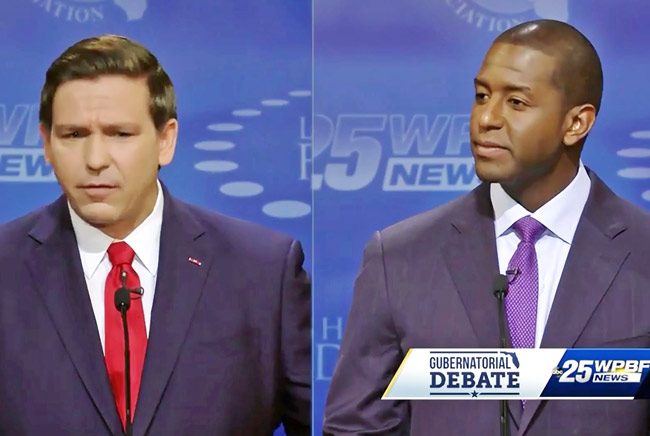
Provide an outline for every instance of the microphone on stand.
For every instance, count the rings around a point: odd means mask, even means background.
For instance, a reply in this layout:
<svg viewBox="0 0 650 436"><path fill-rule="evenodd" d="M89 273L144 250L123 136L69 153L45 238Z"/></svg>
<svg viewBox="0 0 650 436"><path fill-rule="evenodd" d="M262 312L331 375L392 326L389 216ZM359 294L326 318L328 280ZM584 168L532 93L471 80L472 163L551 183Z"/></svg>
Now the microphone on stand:
<svg viewBox="0 0 650 436"><path fill-rule="evenodd" d="M500 348L507 348L506 324L505 309L505 296L507 296L509 280L508 275L513 275L516 277L519 273L518 269L507 270L505 275L501 274L496 275L493 282L493 293L497 299L498 309L498 315L500 339ZM509 423L508 417L511 413L508 404L507 400L500 400L500 414L499 418L500 422L500 436L509 436Z"/></svg>
<svg viewBox="0 0 650 436"><path fill-rule="evenodd" d="M130 351L129 334L127 317L127 313L131 304L131 294L135 294L142 296L144 292L142 287L135 289L128 289L126 285L127 279L127 272L122 270L120 274L121 283L121 287L115 291L114 298L114 302L116 309L120 312L121 316L124 334L124 349L125 371L125 405L126 409L125 418L125 432L126 436L132 436L131 398L130 373Z"/></svg>
<svg viewBox="0 0 650 436"><path fill-rule="evenodd" d="M508 289L508 277L503 274L498 274L493 281L493 292L498 302L499 331L500 335L500 348L506 348L507 346L505 318L505 313L504 309L505 299Z"/></svg>

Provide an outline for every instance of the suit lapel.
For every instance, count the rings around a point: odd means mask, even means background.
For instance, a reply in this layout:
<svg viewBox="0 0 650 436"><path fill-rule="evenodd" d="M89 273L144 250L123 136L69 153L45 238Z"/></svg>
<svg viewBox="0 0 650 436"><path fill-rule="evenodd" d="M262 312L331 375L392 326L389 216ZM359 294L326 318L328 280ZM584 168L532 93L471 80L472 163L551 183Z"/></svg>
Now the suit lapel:
<svg viewBox="0 0 650 436"><path fill-rule="evenodd" d="M157 281L151 320L151 325L139 398L134 419L134 434L139 435L145 434L152 420L175 365L205 283L211 263L211 254L214 250L202 236L204 232L203 226L186 210L185 206L173 200L164 188L165 200L159 257L159 263ZM190 257L199 261L201 265L188 260Z"/></svg>
<svg viewBox="0 0 650 436"><path fill-rule="evenodd" d="M27 263L34 282L46 306L58 334L91 398L107 426L113 434L123 434L107 376L101 344L84 277L77 246L65 199L62 197L46 210L29 234L35 240L40 243Z"/></svg>
<svg viewBox="0 0 650 436"><path fill-rule="evenodd" d="M617 208L613 203L614 194L591 172L592 185L590 195L576 232L555 296L541 343L541 348L569 348L575 346L593 313L600 303L629 253L629 247L617 243L616 237L626 230L626 226ZM546 401L528 401L522 417L521 434L523 434L538 410Z"/></svg>
<svg viewBox="0 0 650 436"><path fill-rule="evenodd" d="M458 208L463 214L452 218L452 233L446 245L446 263L464 306L478 341L477 347L490 347L495 348L499 346L499 339L497 301L492 292L492 285L498 269L493 213L489 198L489 185L483 183L471 195L461 200L469 203Z"/></svg>
<svg viewBox="0 0 650 436"><path fill-rule="evenodd" d="M446 245L446 260L448 269L460 296L478 342L477 346L481 348L499 348L500 338L498 319L498 305L492 289L494 280L499 271L494 225L494 217L489 194L489 184L482 184L466 199L460 200L470 202L457 208L463 212L452 219L452 235ZM521 417L520 401L511 401L510 406L512 419L517 426Z"/></svg>

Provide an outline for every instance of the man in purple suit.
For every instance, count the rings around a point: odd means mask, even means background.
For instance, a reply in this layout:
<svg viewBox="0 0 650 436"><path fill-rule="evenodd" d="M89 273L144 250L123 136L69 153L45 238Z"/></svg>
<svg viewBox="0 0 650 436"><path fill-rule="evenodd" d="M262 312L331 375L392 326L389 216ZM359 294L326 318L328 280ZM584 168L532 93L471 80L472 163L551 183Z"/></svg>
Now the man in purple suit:
<svg viewBox="0 0 650 436"><path fill-rule="evenodd" d="M173 83L148 49L123 37L109 35L82 40L69 48L49 67L41 96L40 119L46 158L51 163L64 194L52 204L0 227L0 435L119 435L269 435L282 423L287 435L309 435L311 410L310 318L311 302L309 279L302 267L303 255L299 242L259 226L196 208L174 198L158 180L159 168L172 162L178 129ZM125 364L125 328L129 336L130 364Z"/></svg>
<svg viewBox="0 0 650 436"><path fill-rule="evenodd" d="M580 161L581 150L598 114L602 91L602 71L599 58L591 43L572 26L556 21L542 20L520 24L497 37L487 53L475 80L475 97L470 120L471 144L477 173L483 183L472 192L448 204L400 222L374 235L366 248L339 357L326 404L325 434L499 435L500 409L499 401L385 401L380 398L409 348L497 348L500 343L497 304L491 288L496 275L510 270L524 252L536 258L535 267L522 272L535 280L524 283L516 273L505 301L511 346L542 347L650 347L650 215L620 198ZM523 435L646 435L650 427L650 411L646 401L510 401L509 433Z"/></svg>

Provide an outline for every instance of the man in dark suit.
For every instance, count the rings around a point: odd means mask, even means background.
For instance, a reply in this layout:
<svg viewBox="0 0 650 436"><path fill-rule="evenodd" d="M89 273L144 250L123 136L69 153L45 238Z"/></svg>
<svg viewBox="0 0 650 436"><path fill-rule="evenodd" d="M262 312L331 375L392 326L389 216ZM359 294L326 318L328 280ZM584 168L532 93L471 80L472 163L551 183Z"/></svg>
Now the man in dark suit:
<svg viewBox="0 0 650 436"><path fill-rule="evenodd" d="M299 242L259 226L200 209L175 199L158 180L158 168L171 162L178 133L173 85L157 60L146 48L120 36L104 36L80 41L64 52L49 68L41 97L40 120L46 158L52 165L64 195L50 205L0 227L0 435L101 434L168 435L270 435L281 422L288 435L310 435L310 320L311 300L308 276L302 268L303 255ZM117 289L132 289L127 315L130 344L130 371L124 371L124 327L114 299ZM125 375L131 375L128 390Z"/></svg>
<svg viewBox="0 0 650 436"><path fill-rule="evenodd" d="M598 113L602 91L602 72L599 57L590 42L574 28L562 22L542 20L518 25L497 37L484 59L475 81L476 96L470 120L471 143L477 174L484 183L466 196L377 232L367 246L325 412L325 434L497 435L499 431L499 401L396 401L380 399L409 348L495 348L500 345L497 306L491 287L496 275L516 268L506 300L510 347L650 347L650 215L616 196L580 159L581 149ZM509 401L511 434L528 435L619 435L648 434L650 417L647 401ZM535 262L521 263L522 252ZM532 281L524 282L522 276L532 277Z"/></svg>

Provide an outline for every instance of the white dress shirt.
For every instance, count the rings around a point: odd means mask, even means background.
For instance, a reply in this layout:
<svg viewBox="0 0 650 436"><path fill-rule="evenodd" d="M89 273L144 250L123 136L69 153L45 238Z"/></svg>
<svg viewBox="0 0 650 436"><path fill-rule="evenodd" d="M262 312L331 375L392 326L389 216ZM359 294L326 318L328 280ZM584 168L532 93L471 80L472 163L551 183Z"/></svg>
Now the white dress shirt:
<svg viewBox="0 0 650 436"><path fill-rule="evenodd" d="M500 273L505 274L510 260L520 242L519 238L511 227L520 218L530 215L547 228L535 244L538 264L539 288L535 343L536 348L540 346L545 327L575 232L590 191L591 182L581 161L576 177L566 188L532 214L508 195L499 184L491 184L490 189L491 202L495 213L495 230L499 267Z"/></svg>
<svg viewBox="0 0 650 436"><path fill-rule="evenodd" d="M106 251L112 242L119 242L105 234L100 230L87 223L80 217L76 213L68 203L72 223L76 238L86 282L103 350L105 350L105 329L104 296L106 279L112 267ZM159 257L159 251L164 201L161 187L158 181L158 192L156 202L152 212L146 219L123 240L135 251L135 256L132 266L138 275L144 292L141 298L142 302L147 336L149 335L151 314L155 290Z"/></svg>

